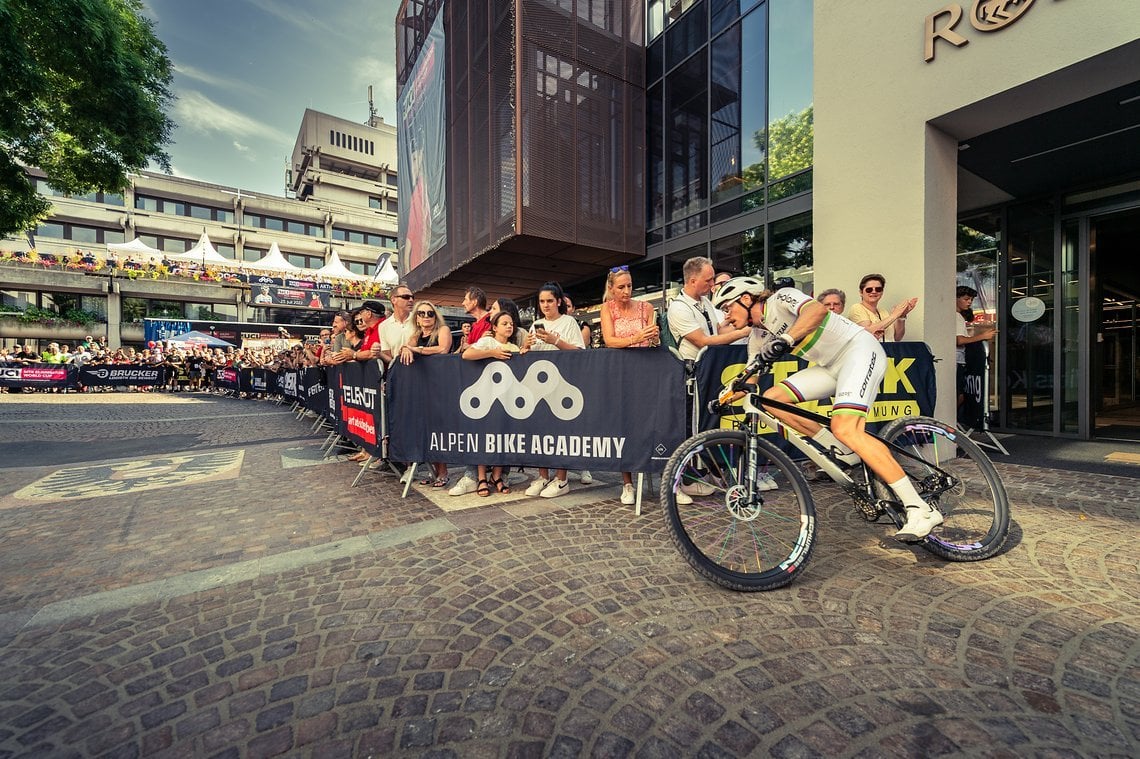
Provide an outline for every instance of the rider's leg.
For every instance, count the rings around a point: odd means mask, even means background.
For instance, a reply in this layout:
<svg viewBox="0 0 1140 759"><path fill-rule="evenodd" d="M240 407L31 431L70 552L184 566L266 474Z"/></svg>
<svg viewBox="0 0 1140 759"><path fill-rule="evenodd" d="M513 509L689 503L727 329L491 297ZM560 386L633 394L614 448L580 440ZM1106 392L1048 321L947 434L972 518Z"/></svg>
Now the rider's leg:
<svg viewBox="0 0 1140 759"><path fill-rule="evenodd" d="M921 540L943 521L941 514L922 499L909 478L884 444L865 431L866 417L858 414L840 414L832 417L832 430L837 438L856 452L876 475L890 486L905 507L906 523L894 536L898 539L906 542Z"/></svg>

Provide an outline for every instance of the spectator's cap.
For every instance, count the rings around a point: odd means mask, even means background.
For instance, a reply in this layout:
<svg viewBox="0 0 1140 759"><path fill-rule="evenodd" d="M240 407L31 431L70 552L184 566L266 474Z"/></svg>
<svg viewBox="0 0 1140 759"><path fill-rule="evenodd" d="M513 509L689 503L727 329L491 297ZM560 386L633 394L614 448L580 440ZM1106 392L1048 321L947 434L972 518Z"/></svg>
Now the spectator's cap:
<svg viewBox="0 0 1140 759"><path fill-rule="evenodd" d="M94 338L90 335L89 335L85 337L85 340L90 341Z"/></svg>
<svg viewBox="0 0 1140 759"><path fill-rule="evenodd" d="M794 287L795 283L794 278L785 276L783 277L779 277L773 280L771 288L773 291L787 287Z"/></svg>
<svg viewBox="0 0 1140 759"><path fill-rule="evenodd" d="M972 298L977 297L977 291L969 286L959 285L956 289L956 297L963 297L968 295Z"/></svg>
<svg viewBox="0 0 1140 759"><path fill-rule="evenodd" d="M369 310L369 311L378 316L384 316L386 312L384 306L379 301L373 300L368 300L363 302L360 308Z"/></svg>

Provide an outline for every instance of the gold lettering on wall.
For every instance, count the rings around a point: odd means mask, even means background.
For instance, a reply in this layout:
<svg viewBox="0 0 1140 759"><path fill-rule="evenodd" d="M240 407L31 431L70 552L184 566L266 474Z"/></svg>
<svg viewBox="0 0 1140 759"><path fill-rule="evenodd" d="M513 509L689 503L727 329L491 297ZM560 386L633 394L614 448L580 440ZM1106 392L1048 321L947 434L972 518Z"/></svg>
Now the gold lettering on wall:
<svg viewBox="0 0 1140 759"><path fill-rule="evenodd" d="M975 0L971 12L970 23L976 29L983 32L996 31L1014 22L1033 5L1034 0Z"/></svg>
<svg viewBox="0 0 1140 759"><path fill-rule="evenodd" d="M1007 27L1023 16L1033 4L1035 0L974 0L970 12L970 23L973 28L981 32L993 32ZM956 47L961 47L968 44L969 40L954 30L963 16L962 6L957 3L952 3L925 17L924 54L924 61L929 62L935 58L935 44L940 39Z"/></svg>
<svg viewBox="0 0 1140 759"><path fill-rule="evenodd" d="M963 14L962 8L956 4L952 4L927 16L925 26L925 34L924 57L927 63L935 58L935 43L937 39L942 39L956 47L960 47L968 44L968 39L954 31L954 27L959 23ZM945 16L949 16L949 20L942 27L938 27L938 20Z"/></svg>

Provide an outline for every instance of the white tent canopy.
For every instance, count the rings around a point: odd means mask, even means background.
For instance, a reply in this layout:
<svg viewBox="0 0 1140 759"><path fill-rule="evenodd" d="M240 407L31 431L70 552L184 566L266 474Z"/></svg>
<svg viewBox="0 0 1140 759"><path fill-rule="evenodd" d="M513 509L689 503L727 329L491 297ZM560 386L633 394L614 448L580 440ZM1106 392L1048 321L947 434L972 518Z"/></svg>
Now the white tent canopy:
<svg viewBox="0 0 1140 759"><path fill-rule="evenodd" d="M125 255L130 258L158 259L164 256L163 251L151 247L142 242L137 236L135 239L125 243L111 243L107 245L108 251Z"/></svg>
<svg viewBox="0 0 1140 759"><path fill-rule="evenodd" d="M216 250L210 241L207 233L203 232L197 244L192 248L184 253L168 256L172 260L218 264L235 264L231 260L224 257Z"/></svg>
<svg viewBox="0 0 1140 759"><path fill-rule="evenodd" d="M367 280L369 277L351 271L342 263L339 257L338 252L334 250L331 253L326 264L321 268L316 270L316 274L321 277L354 280Z"/></svg>
<svg viewBox="0 0 1140 759"><path fill-rule="evenodd" d="M296 273L302 271L302 269L287 261L281 252L275 240L266 255L258 261L249 263L246 267L253 270L260 270L286 272Z"/></svg>
<svg viewBox="0 0 1140 759"><path fill-rule="evenodd" d="M382 284L391 286L399 283L400 279L392 262L394 256L388 255L385 259L380 269L375 275L375 279Z"/></svg>

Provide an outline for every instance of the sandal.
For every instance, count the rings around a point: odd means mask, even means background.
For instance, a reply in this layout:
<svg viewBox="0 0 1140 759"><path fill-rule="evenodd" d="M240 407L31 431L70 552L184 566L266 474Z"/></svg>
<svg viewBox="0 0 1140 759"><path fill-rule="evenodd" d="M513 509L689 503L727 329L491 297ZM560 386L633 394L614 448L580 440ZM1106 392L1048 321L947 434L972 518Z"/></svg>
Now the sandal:
<svg viewBox="0 0 1140 759"><path fill-rule="evenodd" d="M487 497L492 493L488 481L485 479L479 479L477 485L476 494L482 497Z"/></svg>
<svg viewBox="0 0 1140 759"><path fill-rule="evenodd" d="M419 480L419 484L423 486L431 486L436 487L439 486L435 484L437 481L433 474Z"/></svg>
<svg viewBox="0 0 1140 759"><path fill-rule="evenodd" d="M500 494L510 494L510 486L501 478L499 479L490 479L490 485L495 488L496 492Z"/></svg>
<svg viewBox="0 0 1140 759"><path fill-rule="evenodd" d="M449 476L443 476L435 479L432 483L432 488L443 488L449 485Z"/></svg>

